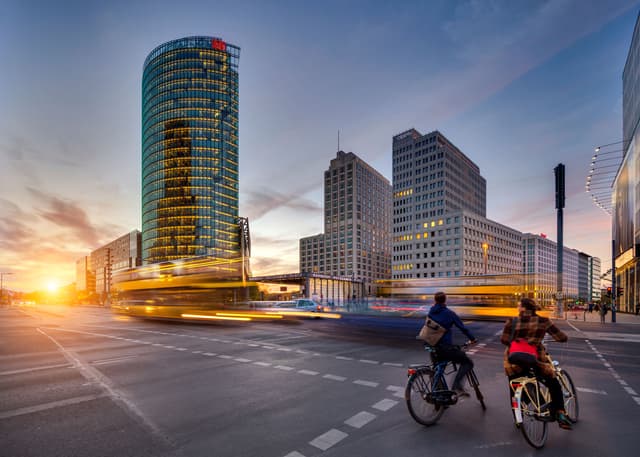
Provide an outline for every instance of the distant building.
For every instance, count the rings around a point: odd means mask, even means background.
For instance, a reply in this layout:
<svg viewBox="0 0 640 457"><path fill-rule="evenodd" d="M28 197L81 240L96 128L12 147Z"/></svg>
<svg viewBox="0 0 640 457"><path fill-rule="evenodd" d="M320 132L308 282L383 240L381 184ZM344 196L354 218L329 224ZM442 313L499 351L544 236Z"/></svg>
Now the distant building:
<svg viewBox="0 0 640 457"><path fill-rule="evenodd" d="M300 271L350 278L361 283L363 290L354 292L358 297L375 293L373 284L376 280L389 278L391 266L391 249L390 232L391 210L391 184L382 175L352 152L338 151L336 158L331 160L330 165L324 176L324 233L300 239Z"/></svg>
<svg viewBox="0 0 640 457"><path fill-rule="evenodd" d="M624 158L613 183L612 204L613 209L612 228L616 274L616 286L623 289L623 295L616 300L618 310L632 313L640 302L640 234L640 169L640 113L640 15L639 13L635 26L622 76L623 137L620 143Z"/></svg>
<svg viewBox="0 0 640 457"><path fill-rule="evenodd" d="M238 215L239 171L238 132L238 71L240 48L215 37L198 36L178 39L163 44L153 50L145 60L142 81L142 236L143 262L147 264L203 256L221 259L241 259L242 225Z"/></svg>
<svg viewBox="0 0 640 457"><path fill-rule="evenodd" d="M104 300L109 294L111 290L113 272L121 269L130 268L142 265L141 252L141 231L135 230L95 250L88 256L80 258L76 263L76 290L91 293L95 292Z"/></svg>
<svg viewBox="0 0 640 457"><path fill-rule="evenodd" d="M598 302L601 300L601 260L598 258L589 256L588 277L588 282L591 288L590 294L588 300L589 303Z"/></svg>

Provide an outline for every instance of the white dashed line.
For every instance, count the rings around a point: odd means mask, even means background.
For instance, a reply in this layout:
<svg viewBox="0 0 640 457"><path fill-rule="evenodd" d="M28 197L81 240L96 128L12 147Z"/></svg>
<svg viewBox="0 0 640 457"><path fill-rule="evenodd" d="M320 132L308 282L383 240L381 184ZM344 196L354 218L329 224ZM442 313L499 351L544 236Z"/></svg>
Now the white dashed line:
<svg viewBox="0 0 640 457"><path fill-rule="evenodd" d="M640 397L633 397L633 398L636 402L639 406L640 404Z"/></svg>
<svg viewBox="0 0 640 457"><path fill-rule="evenodd" d="M580 392L592 393L594 394L607 395L607 393L606 391L593 389L582 387L576 387L576 390Z"/></svg>
<svg viewBox="0 0 640 457"><path fill-rule="evenodd" d="M248 363L253 361L252 360L244 358L234 358L233 360L244 363Z"/></svg>
<svg viewBox="0 0 640 457"><path fill-rule="evenodd" d="M399 402L391 399L383 399L372 406L372 408L382 411L387 411L398 403Z"/></svg>
<svg viewBox="0 0 640 457"><path fill-rule="evenodd" d="M229 355L218 355L218 358L225 359L232 359L233 357Z"/></svg>
<svg viewBox="0 0 640 457"><path fill-rule="evenodd" d="M346 377L339 376L330 374L325 374L327 375L323 375L323 378L338 381L345 381L346 379Z"/></svg>
<svg viewBox="0 0 640 457"><path fill-rule="evenodd" d="M348 436L348 434L336 429L332 429L327 432L317 437L309 443L311 445L323 451L325 451L340 441Z"/></svg>
<svg viewBox="0 0 640 457"><path fill-rule="evenodd" d="M399 367L403 367L403 364L399 363L385 362L384 361L382 365L388 366Z"/></svg>
<svg viewBox="0 0 640 457"><path fill-rule="evenodd" d="M198 351L192 351L193 354L200 354L203 352L200 350L196 350Z"/></svg>
<svg viewBox="0 0 640 457"><path fill-rule="evenodd" d="M289 366L280 365L276 365L274 368L286 371L290 371L295 369L294 368Z"/></svg>
<svg viewBox="0 0 640 457"><path fill-rule="evenodd" d="M359 429L376 418L377 416L371 413L364 411L362 411L353 416L345 421L344 422L345 424L355 428Z"/></svg>
<svg viewBox="0 0 640 457"><path fill-rule="evenodd" d="M356 380L352 383L368 387L377 387L379 384L380 383L363 380Z"/></svg>
<svg viewBox="0 0 640 457"><path fill-rule="evenodd" d="M354 358L345 356L335 356L336 359L341 360L345 360L350 361L354 360Z"/></svg>
<svg viewBox="0 0 640 457"><path fill-rule="evenodd" d="M293 451L284 456L285 457L305 457L304 455L296 451Z"/></svg>
<svg viewBox="0 0 640 457"><path fill-rule="evenodd" d="M272 365L272 364L268 362L263 362L257 361L252 363L259 366L268 367Z"/></svg>
<svg viewBox="0 0 640 457"><path fill-rule="evenodd" d="M629 387L624 387L624 388L630 395L634 396L634 397L638 395L633 388Z"/></svg>
<svg viewBox="0 0 640 457"><path fill-rule="evenodd" d="M208 356L215 356L219 355L217 353L205 352L204 351L203 355Z"/></svg>
<svg viewBox="0 0 640 457"><path fill-rule="evenodd" d="M379 364L380 362L372 360L364 359L360 359L359 362L369 364Z"/></svg>
<svg viewBox="0 0 640 457"><path fill-rule="evenodd" d="M319 372L308 370L299 370L298 373L308 375L314 376L319 374Z"/></svg>

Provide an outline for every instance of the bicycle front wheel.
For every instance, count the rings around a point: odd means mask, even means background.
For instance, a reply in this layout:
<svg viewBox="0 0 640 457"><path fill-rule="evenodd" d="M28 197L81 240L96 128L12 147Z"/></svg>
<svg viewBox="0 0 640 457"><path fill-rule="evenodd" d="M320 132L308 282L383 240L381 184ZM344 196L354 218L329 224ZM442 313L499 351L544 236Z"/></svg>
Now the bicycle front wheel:
<svg viewBox="0 0 640 457"><path fill-rule="evenodd" d="M435 424L444 413L445 407L435 402L433 397L434 373L432 369L422 369L413 374L409 377L405 391L405 398L409 412L415 421L423 425L428 426ZM435 390L443 390L444 386L440 378L435 385Z"/></svg>
<svg viewBox="0 0 640 457"><path fill-rule="evenodd" d="M538 449L543 447L546 442L548 433L547 426L547 422L539 419L540 407L541 403L546 403L545 399L550 398L546 387L539 383L539 390L535 388L535 384L530 384L526 385L521 394L521 403L520 407L523 421L520 428L525 439L531 446Z"/></svg>
<svg viewBox="0 0 640 457"><path fill-rule="evenodd" d="M579 407L577 393L573 381L567 372L563 370L558 374L558 378L562 387L564 401L565 411L570 420L574 423L578 422L579 412Z"/></svg>

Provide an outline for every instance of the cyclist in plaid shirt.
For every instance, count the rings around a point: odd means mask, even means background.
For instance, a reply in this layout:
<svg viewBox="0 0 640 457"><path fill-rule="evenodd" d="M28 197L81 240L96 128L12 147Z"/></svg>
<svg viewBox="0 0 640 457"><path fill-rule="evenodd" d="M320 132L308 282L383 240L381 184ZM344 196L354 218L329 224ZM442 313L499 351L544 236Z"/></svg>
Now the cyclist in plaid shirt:
<svg viewBox="0 0 640 457"><path fill-rule="evenodd" d="M555 326L550 319L540 316L536 314L537 305L533 299L523 298L518 305L518 316L513 339L520 338L537 347L538 351L537 363L533 368L538 378L548 387L551 397L551 414L555 416L561 428L566 429L571 429L571 421L566 415L561 385L555 375L555 370L546 357L546 350L542 341L547 332L557 341L565 343L568 339L567 335ZM521 375L521 373L531 367L525 367L509 362L508 357L514 319L509 319L505 324L501 338L501 342L507 346L504 356L504 363L505 373L511 380Z"/></svg>

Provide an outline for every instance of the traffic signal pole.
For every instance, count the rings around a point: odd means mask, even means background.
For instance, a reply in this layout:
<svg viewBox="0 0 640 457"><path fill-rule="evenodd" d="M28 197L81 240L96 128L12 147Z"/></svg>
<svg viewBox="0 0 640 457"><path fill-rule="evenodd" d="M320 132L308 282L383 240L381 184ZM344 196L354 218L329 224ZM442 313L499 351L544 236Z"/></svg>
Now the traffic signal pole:
<svg viewBox="0 0 640 457"><path fill-rule="evenodd" d="M616 322L616 299L618 292L616 285L616 270L615 263L616 251L615 240L612 240L612 283L611 290L612 288L611 307L611 322L614 323Z"/></svg>
<svg viewBox="0 0 640 457"><path fill-rule="evenodd" d="M564 302L563 291L563 210L565 206L565 166L561 163L554 168L555 178L555 195L557 214L557 283L556 306L556 317L561 318L564 311L563 306Z"/></svg>

